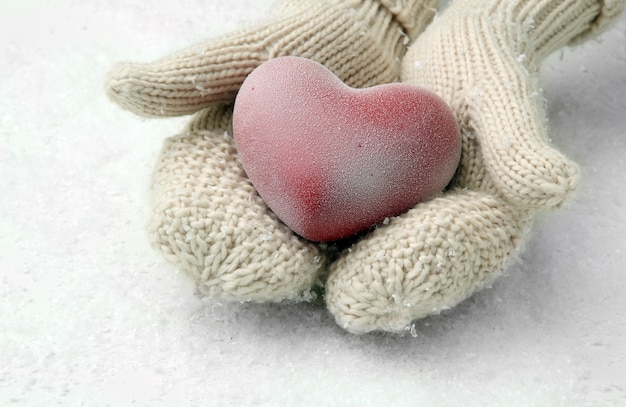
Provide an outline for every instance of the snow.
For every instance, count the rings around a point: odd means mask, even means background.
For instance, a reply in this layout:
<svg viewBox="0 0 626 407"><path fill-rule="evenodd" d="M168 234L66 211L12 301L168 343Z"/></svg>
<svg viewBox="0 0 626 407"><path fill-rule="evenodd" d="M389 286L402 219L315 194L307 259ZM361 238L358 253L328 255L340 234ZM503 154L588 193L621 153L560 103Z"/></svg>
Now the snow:
<svg viewBox="0 0 626 407"><path fill-rule="evenodd" d="M148 247L145 229L151 168L164 138L179 131L185 119L141 120L115 107L104 96L103 79L108 69L118 60L146 61L267 15L271 1L234 0L228 3L196 0L136 2L128 0L95 0L90 2L32 0L0 3L0 405L7 406L284 406L289 405L394 406L613 406L626 404L626 272L626 159L626 17L600 40L550 57L542 73L555 145L581 165L583 177L577 196L559 211L541 215L524 253L502 279L454 309L418 322L403 335L351 335L336 326L320 302L274 305L209 303L195 297L190 283Z"/></svg>

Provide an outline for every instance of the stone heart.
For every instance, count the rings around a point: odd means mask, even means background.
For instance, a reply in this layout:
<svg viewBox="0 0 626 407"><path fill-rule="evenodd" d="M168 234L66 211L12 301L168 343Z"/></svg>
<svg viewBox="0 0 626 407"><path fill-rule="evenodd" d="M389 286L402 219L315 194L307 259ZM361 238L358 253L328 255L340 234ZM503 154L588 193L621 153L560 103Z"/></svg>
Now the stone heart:
<svg viewBox="0 0 626 407"><path fill-rule="evenodd" d="M461 141L454 114L443 100L428 90L400 83L357 89L349 87L321 64L300 57L281 57L265 62L251 73L244 82L236 98L233 120L233 130L236 146L246 173L260 195L276 215L297 234L312 241L331 241L354 235L390 217L398 215L441 192L453 177L460 159Z"/></svg>

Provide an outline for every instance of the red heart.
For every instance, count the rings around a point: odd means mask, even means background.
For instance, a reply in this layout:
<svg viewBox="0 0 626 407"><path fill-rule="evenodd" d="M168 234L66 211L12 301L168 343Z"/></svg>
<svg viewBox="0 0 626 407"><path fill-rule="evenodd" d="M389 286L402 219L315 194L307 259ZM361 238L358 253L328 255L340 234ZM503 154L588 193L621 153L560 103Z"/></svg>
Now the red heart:
<svg viewBox="0 0 626 407"><path fill-rule="evenodd" d="M406 84L387 84L364 89L351 89L321 64L300 57L281 57L265 62L251 73L244 82L237 96L234 109L233 129L236 146L246 173L264 201L285 224L302 237L315 241L327 241L345 238L365 230L389 217L398 215L442 191L454 175L460 158L461 142L454 114L445 102L430 91Z"/></svg>

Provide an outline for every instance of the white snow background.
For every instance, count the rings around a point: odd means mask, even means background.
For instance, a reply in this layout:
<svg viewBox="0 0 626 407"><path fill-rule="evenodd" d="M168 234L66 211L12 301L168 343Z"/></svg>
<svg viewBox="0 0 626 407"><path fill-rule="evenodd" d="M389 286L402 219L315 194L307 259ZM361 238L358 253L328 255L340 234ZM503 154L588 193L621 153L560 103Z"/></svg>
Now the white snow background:
<svg viewBox="0 0 626 407"><path fill-rule="evenodd" d="M351 335L336 326L322 304L272 305L204 303L193 295L192 285L149 248L145 230L150 171L163 139L178 132L186 119L149 120L136 118L107 100L103 85L105 74L118 60L149 61L188 45L267 18L272 0L201 1L65 0L0 0L0 406L597 406L626 406L626 16L602 38L552 56L544 65L543 79L554 144L580 164L584 175L576 196L561 210L540 216L524 254L494 285L446 313L420 321L406 335Z"/></svg>

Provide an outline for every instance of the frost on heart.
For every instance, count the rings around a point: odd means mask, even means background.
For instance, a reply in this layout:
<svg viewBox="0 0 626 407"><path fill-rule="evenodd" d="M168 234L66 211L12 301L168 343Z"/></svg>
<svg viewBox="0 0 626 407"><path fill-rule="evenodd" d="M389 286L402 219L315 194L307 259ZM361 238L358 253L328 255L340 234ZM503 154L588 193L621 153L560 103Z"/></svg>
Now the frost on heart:
<svg viewBox="0 0 626 407"><path fill-rule="evenodd" d="M405 84L387 84L364 89L351 89L319 63L299 57L281 57L264 63L251 73L243 84L236 99L233 120L233 135L244 169L260 195L281 220L300 236L316 241L331 241L351 236L385 220L402 213L442 191L454 175L460 158L461 142L454 114L443 100L428 90Z"/></svg>

